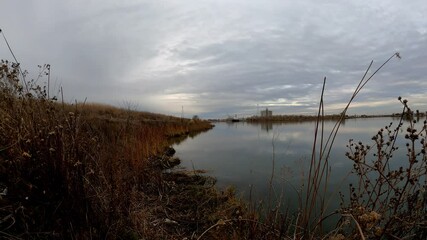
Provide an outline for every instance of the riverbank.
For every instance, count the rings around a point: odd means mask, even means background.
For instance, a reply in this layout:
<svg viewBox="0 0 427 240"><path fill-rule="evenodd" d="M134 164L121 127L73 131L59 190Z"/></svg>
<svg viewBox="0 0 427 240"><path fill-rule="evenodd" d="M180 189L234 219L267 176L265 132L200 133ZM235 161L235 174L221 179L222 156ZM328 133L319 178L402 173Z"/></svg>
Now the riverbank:
<svg viewBox="0 0 427 240"><path fill-rule="evenodd" d="M290 123L322 120L323 121L337 121L341 119L341 114L330 114L328 115L320 116L320 117L313 115L277 115L265 117L263 116L253 116L244 118L240 118L214 119L209 119L210 122L251 122L255 123L262 122L260 123L269 122ZM348 119L356 119L363 118L361 119L370 118L393 118L397 120L401 117L401 113L393 113L391 114L381 114L369 115L365 114L357 115L346 115L343 119L344 121ZM411 114L416 118L424 118L427 114L424 112L418 112L418 111ZM409 116L406 116L406 120L410 118Z"/></svg>
<svg viewBox="0 0 427 240"><path fill-rule="evenodd" d="M43 88L31 82L23 84L20 80L18 66L3 61L0 71L1 78L0 95L0 238L9 239L222 239L277 239L277 226L267 226L259 221L257 210L236 198L233 189L217 190L214 178L200 175L201 171L176 171L170 169L179 163L179 159L173 157L172 144L194 136L213 127L209 122L198 119L188 119L136 111L129 105L123 108L91 103L79 103L69 104L55 97L49 98Z"/></svg>
<svg viewBox="0 0 427 240"><path fill-rule="evenodd" d="M239 206L231 191L222 192L215 190L213 178L199 176L197 172L185 173L166 170L180 162L173 157L170 144L212 128L210 123L197 119L187 119L136 111L130 107L120 108L100 104L82 103L69 104L48 97L43 89L29 82L24 86L20 81L18 68L4 61L0 69L1 80L0 101L0 238L10 239L180 239L198 235Z"/></svg>
<svg viewBox="0 0 427 240"><path fill-rule="evenodd" d="M259 215L250 209L250 205L239 200L232 189L217 190L215 180L199 171L180 171L172 169L180 163L170 145L209 130L213 127L208 121L184 119L149 113L145 113L96 104L64 104L42 97L36 98L19 95L0 94L1 115L0 125L2 129L0 141L0 237L7 239L200 239L258 239L273 232L271 239L277 237L276 227L272 230L259 222Z"/></svg>
<svg viewBox="0 0 427 240"><path fill-rule="evenodd" d="M232 192L220 192L215 189L213 178L203 177L194 172L184 172L166 171L179 163L179 159L173 157L174 150L169 147L172 143L208 130L214 126L205 121L176 118L157 114L145 113L96 104L61 104L43 97L28 97L18 94L9 94L11 89L3 89L1 96L2 117L0 119L1 134L0 177L0 238L17 239L39 238L80 239L179 239L200 233L227 214L221 212L233 211L239 205L230 200L234 197Z"/></svg>
<svg viewBox="0 0 427 240"><path fill-rule="evenodd" d="M255 116L244 119L244 121L251 122L293 122L318 121L319 117L318 116L304 115L275 115L277 116L263 117ZM362 114L364 115L346 115L343 119L344 121L348 119L371 118L394 118L399 119L401 114L390 114L372 115L368 115ZM341 119L341 114L333 114L331 115L320 116L320 120L325 121L337 121ZM420 112L417 117L423 117L426 115Z"/></svg>

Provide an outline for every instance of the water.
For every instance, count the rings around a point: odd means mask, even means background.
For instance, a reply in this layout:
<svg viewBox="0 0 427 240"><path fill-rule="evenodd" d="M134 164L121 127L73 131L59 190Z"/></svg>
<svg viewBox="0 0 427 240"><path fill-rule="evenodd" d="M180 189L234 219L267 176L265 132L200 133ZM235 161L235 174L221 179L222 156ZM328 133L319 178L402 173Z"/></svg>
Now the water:
<svg viewBox="0 0 427 240"><path fill-rule="evenodd" d="M290 209L296 209L298 205L298 193L307 179L313 141L315 122L291 123L255 124L243 122L237 123L217 123L215 128L194 138L190 138L173 147L177 150L176 156L182 160L181 166L187 169L201 169L206 170L208 175L215 177L219 188L223 188L232 185L242 197L258 200L265 200L270 191L270 181L272 180L274 199L282 199ZM349 139L371 145L373 144L372 138L380 129L394 120L390 118L367 118L365 119L347 119L341 127L333 146L329 163L331 171L327 195L330 196L329 209L337 209L339 206L338 191L347 191L349 182L354 181L354 176L349 175L354 163L345 156ZM325 133L329 134L335 122L325 122Z"/></svg>

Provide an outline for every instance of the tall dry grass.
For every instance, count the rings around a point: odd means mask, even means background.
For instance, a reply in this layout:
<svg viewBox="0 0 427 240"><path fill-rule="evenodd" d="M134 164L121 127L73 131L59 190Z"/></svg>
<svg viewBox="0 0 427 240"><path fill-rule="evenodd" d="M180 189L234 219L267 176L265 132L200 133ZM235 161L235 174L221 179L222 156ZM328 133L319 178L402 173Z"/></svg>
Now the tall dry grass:
<svg viewBox="0 0 427 240"><path fill-rule="evenodd" d="M23 82L18 64L2 61L0 67L0 230L0 237L13 239L24 238L70 238L74 239L91 238L115 238L126 235L126 231L132 231L133 226L147 219L134 219L132 213L137 200L132 197L137 195L143 197L145 191L157 191L162 184L162 172L159 168L157 156L161 156L166 147L170 145L172 136L180 136L211 127L208 122L169 117L158 114L140 113L97 104L66 104L48 96L46 87L38 86L35 81Z"/></svg>

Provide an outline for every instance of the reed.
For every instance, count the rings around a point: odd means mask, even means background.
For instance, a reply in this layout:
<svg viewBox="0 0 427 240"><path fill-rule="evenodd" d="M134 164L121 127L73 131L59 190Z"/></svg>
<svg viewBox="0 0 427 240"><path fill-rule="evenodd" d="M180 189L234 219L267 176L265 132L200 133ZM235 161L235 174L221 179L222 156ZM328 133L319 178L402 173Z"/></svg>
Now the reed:
<svg viewBox="0 0 427 240"><path fill-rule="evenodd" d="M327 199L324 198L327 191L328 181L330 173L329 163L329 159L333 144L339 131L341 125L351 104L363 88L389 61L395 57L400 58L399 53L395 53L382 64L372 74L368 75L373 63L372 60L354 91L348 102L341 113L340 117L336 122L333 128L329 134L325 136L324 129L324 108L323 99L326 81L326 76L324 79L320 100L315 128L309 173L305 194L305 200L300 208L302 209L300 221L298 224L302 230L301 235L304 238L308 237L307 234L318 234L317 231L321 229L322 223L325 219L325 217L329 217L331 214L326 212L327 210ZM317 155L317 149L319 152Z"/></svg>
<svg viewBox="0 0 427 240"><path fill-rule="evenodd" d="M58 103L57 98L48 95L47 88L36 84L38 79L24 83L18 64L2 61L0 65L0 232L1 238L77 238L116 238L124 234L145 219L133 218L133 207L137 205L131 196L139 196L144 200L150 191L162 189L165 184L159 158L173 141L172 137L189 135L212 127L207 121L183 119L157 114L133 111L99 104L83 103L67 104L63 102ZM47 75L38 74L49 78L49 71L45 68Z"/></svg>

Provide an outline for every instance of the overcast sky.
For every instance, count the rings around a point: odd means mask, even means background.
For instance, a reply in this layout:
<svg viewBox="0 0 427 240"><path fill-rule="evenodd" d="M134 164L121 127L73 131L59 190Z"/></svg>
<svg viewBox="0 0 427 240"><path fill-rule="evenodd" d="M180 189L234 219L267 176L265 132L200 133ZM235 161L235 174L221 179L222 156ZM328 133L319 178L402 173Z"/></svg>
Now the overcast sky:
<svg viewBox="0 0 427 240"><path fill-rule="evenodd" d="M269 107L274 113L291 114L313 114L318 103L323 77L327 77L325 107L331 112L339 112L349 97L372 59L376 68L395 52L400 52L402 60L393 59L366 87L357 99L350 113L387 113L401 111L397 96L407 98L413 107L423 111L427 111L427 2L423 0L347 0L329 0L325 1L307 0L292 1L280 0L161 0L122 1L102 0L68 1L39 0L35 1L2 1L0 11L0 26L22 67L28 70L33 78L37 76L37 65L48 63L52 66L52 95L62 86L67 101L83 101L107 103L120 106L124 102L131 102L141 110L180 116L183 105L186 116L221 117L237 114L244 116L256 114L258 108ZM0 58L13 60L2 38L0 44Z"/></svg>

